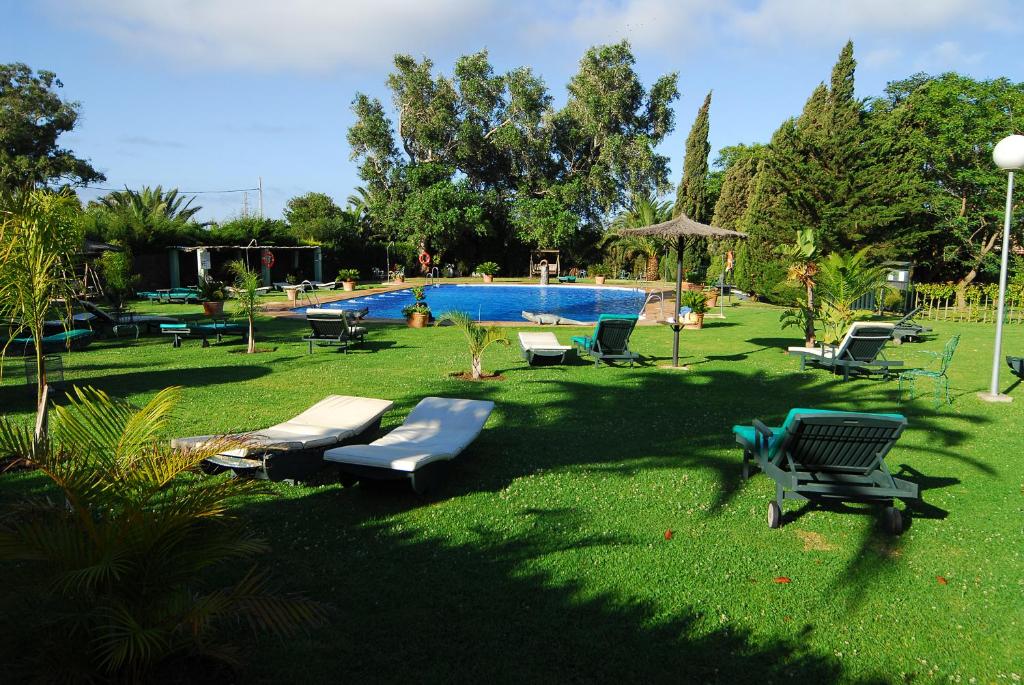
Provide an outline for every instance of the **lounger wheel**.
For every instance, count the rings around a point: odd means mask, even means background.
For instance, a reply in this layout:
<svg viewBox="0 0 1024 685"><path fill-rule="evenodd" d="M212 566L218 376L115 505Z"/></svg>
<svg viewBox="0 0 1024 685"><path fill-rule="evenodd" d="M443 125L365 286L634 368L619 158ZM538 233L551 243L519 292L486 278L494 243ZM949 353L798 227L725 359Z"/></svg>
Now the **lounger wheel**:
<svg viewBox="0 0 1024 685"><path fill-rule="evenodd" d="M781 509L777 502L771 501L768 505L767 523L770 529L776 529L780 527L782 515Z"/></svg>
<svg viewBox="0 0 1024 685"><path fill-rule="evenodd" d="M886 531L893 535L900 535L903 531L903 518L901 512L895 506L889 506L885 508L883 516Z"/></svg>

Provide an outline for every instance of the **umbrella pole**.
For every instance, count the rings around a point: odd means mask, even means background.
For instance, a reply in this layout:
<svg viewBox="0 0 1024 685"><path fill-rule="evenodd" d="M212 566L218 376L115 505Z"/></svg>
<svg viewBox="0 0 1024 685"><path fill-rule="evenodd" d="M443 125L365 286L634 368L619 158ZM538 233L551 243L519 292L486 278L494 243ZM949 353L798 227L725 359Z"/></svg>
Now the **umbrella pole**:
<svg viewBox="0 0 1024 685"><path fill-rule="evenodd" d="M674 325L673 326L674 337L673 344L673 367L678 367L679 351L679 340L682 323L680 319L681 292L682 274L682 259L683 241L680 237L677 241L677 269L675 295L675 312L673 316Z"/></svg>

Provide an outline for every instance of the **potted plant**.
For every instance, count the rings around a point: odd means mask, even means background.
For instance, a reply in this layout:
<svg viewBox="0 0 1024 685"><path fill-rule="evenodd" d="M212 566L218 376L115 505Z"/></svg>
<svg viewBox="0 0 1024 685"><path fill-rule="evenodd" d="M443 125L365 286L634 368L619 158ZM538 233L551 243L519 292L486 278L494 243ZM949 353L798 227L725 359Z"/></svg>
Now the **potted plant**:
<svg viewBox="0 0 1024 685"><path fill-rule="evenodd" d="M702 329L704 316L708 309L707 299L703 291L682 291L680 298L679 308L687 307L690 311L683 321L685 329Z"/></svg>
<svg viewBox="0 0 1024 685"><path fill-rule="evenodd" d="M499 272L499 268L498 264L492 261L488 261L477 265L476 272L482 276L484 283L493 283L493 277Z"/></svg>
<svg viewBox="0 0 1024 685"><path fill-rule="evenodd" d="M703 293L707 301L707 305L709 309L716 306L719 294L719 291L717 287L712 285L708 285L703 288Z"/></svg>
<svg viewBox="0 0 1024 685"><path fill-rule="evenodd" d="M611 275L611 268L603 264L597 264L592 266L587 270L589 274L593 276L596 285L603 285L608 277Z"/></svg>
<svg viewBox="0 0 1024 685"><path fill-rule="evenodd" d="M399 284L404 283L404 267L397 267L393 273L393 282Z"/></svg>
<svg viewBox="0 0 1024 685"><path fill-rule="evenodd" d="M431 310L425 301L418 301L413 304L407 306L403 308L402 313L406 318L408 326L414 328L424 328L429 321Z"/></svg>
<svg viewBox="0 0 1024 685"><path fill-rule="evenodd" d="M429 307L425 300L425 286L416 286L410 289L415 299L415 303L406 307L401 311L406 318L408 326L414 328L423 328L430 320L431 316L431 312Z"/></svg>
<svg viewBox="0 0 1024 685"><path fill-rule="evenodd" d="M201 300L204 312L208 317L222 316L226 297L225 283L207 278L199 282L199 299Z"/></svg>
<svg viewBox="0 0 1024 685"><path fill-rule="evenodd" d="M345 292L350 292L355 290L356 282L359 277L359 273L358 269L341 269L338 273L336 280L341 282Z"/></svg>

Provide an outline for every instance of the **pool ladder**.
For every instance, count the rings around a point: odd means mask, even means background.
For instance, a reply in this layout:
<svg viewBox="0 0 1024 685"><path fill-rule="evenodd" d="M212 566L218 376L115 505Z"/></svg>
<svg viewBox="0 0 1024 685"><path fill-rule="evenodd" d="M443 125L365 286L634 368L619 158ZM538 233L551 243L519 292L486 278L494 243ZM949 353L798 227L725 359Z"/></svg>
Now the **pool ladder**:
<svg viewBox="0 0 1024 685"><path fill-rule="evenodd" d="M652 289L646 296L643 304L640 309L639 314L639 319L645 319L645 313L648 303L657 302L660 304L660 320L665 322L664 295L662 291L656 291Z"/></svg>
<svg viewBox="0 0 1024 685"><path fill-rule="evenodd" d="M438 266L434 266L427 275L426 280L426 284L428 287L432 285L436 287L438 285L436 281L440 276L440 271Z"/></svg>
<svg viewBox="0 0 1024 685"><path fill-rule="evenodd" d="M319 308L321 304L315 290L313 283L308 280L305 280L300 283L300 289L298 295L305 299L308 307L314 307ZM310 297L310 293L312 293L312 297ZM297 297L297 303L299 298Z"/></svg>

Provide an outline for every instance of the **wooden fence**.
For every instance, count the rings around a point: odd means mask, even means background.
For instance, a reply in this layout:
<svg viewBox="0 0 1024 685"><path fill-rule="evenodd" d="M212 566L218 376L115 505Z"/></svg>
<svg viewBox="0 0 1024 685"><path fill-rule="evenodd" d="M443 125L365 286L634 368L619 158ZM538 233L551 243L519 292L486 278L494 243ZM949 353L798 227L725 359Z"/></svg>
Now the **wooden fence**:
<svg viewBox="0 0 1024 685"><path fill-rule="evenodd" d="M940 321L995 323L997 316L997 300L987 294L974 297L968 297L965 306L961 308L957 306L956 295L940 296L916 291L912 293L913 308L920 308L917 316L924 319ZM1004 324L1024 324L1024 300L1018 297L1007 297Z"/></svg>

